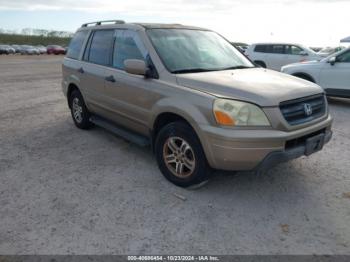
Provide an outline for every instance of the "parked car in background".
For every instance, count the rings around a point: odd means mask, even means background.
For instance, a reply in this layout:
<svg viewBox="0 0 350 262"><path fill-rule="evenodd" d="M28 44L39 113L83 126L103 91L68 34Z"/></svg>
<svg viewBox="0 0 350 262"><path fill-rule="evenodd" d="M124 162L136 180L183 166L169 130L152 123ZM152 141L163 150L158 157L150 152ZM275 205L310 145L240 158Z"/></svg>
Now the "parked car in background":
<svg viewBox="0 0 350 262"><path fill-rule="evenodd" d="M0 54L9 54L9 51L7 47L6 49L6 45L0 45Z"/></svg>
<svg viewBox="0 0 350 262"><path fill-rule="evenodd" d="M24 55L40 55L40 51L36 48L32 46L28 45L22 45L20 51L21 54Z"/></svg>
<svg viewBox="0 0 350 262"><path fill-rule="evenodd" d="M327 95L331 96L346 97L350 98L350 48L348 48L321 60L322 61L316 61L293 64L282 67L282 72L313 82L321 86L325 90Z"/></svg>
<svg viewBox="0 0 350 262"><path fill-rule="evenodd" d="M12 46L8 45L6 45L6 49L7 47L9 51L9 54L15 54L16 52L16 51Z"/></svg>
<svg viewBox="0 0 350 262"><path fill-rule="evenodd" d="M0 54L13 54L15 53L15 49L8 45L0 45L0 50L1 48Z"/></svg>
<svg viewBox="0 0 350 262"><path fill-rule="evenodd" d="M321 48L323 47L310 47L310 49L311 49L317 53L318 52L323 49Z"/></svg>
<svg viewBox="0 0 350 262"><path fill-rule="evenodd" d="M38 45L34 47L37 48L39 50L40 54L46 54L47 52L47 48L45 46L41 45Z"/></svg>
<svg viewBox="0 0 350 262"><path fill-rule="evenodd" d="M61 46L57 45L51 45L47 46L47 54L53 54L57 55L62 54L66 54L66 49Z"/></svg>
<svg viewBox="0 0 350 262"><path fill-rule="evenodd" d="M319 151L332 137L331 125L332 121L328 111L327 101L321 88L315 84L274 71L258 68L220 35L210 30L175 24L127 24L122 21L108 21L105 27L102 22L85 24L78 30L71 42L67 55L63 61L62 74L62 89L66 97L73 121L78 128L88 129L94 124L101 126L129 140L144 146L149 145L154 151L159 168L168 180L179 186L186 187L203 182L208 179L211 169L265 171L275 164Z"/></svg>
<svg viewBox="0 0 350 262"><path fill-rule="evenodd" d="M336 53L344 49L345 49L345 47L339 46L337 47L327 47L322 49L318 52L316 53L320 56L323 57L327 57L332 54Z"/></svg>
<svg viewBox="0 0 350 262"><path fill-rule="evenodd" d="M20 49L21 49L20 45L13 45L10 47L14 48L15 52L16 53L20 53Z"/></svg>
<svg viewBox="0 0 350 262"><path fill-rule="evenodd" d="M298 44L282 43L260 43L258 44L254 44L248 47L247 51L245 53L249 58L251 60L262 67L280 71L282 66L293 63L307 61L315 60L319 60L322 58L309 48Z"/></svg>

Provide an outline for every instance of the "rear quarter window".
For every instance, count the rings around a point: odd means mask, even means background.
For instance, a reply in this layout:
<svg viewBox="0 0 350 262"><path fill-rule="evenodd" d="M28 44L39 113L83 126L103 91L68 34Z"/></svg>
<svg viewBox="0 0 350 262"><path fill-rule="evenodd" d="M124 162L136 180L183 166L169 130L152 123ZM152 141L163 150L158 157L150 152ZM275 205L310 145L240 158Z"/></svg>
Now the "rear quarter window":
<svg viewBox="0 0 350 262"><path fill-rule="evenodd" d="M70 43L68 48L67 57L74 59L79 59L79 56L81 51L83 47L83 45L88 33L88 31L80 31L76 33ZM48 48L53 48L53 46L48 46Z"/></svg>

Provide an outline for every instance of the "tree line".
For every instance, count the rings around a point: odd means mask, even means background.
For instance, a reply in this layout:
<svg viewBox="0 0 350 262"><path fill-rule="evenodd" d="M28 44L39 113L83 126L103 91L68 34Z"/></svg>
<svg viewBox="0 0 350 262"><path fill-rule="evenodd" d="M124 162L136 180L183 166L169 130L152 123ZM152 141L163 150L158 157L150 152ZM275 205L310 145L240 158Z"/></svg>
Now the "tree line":
<svg viewBox="0 0 350 262"><path fill-rule="evenodd" d="M64 31L52 30L40 29L26 28L19 30L8 30L0 28L0 34L11 34L26 35L35 36L54 37L72 37L73 33L72 32Z"/></svg>
<svg viewBox="0 0 350 262"><path fill-rule="evenodd" d="M0 28L0 44L17 44L21 45L25 44L30 45L47 45L54 44L67 46L73 34L73 33L65 31L48 30L42 29L36 29L26 28L19 31L13 30L6 30Z"/></svg>

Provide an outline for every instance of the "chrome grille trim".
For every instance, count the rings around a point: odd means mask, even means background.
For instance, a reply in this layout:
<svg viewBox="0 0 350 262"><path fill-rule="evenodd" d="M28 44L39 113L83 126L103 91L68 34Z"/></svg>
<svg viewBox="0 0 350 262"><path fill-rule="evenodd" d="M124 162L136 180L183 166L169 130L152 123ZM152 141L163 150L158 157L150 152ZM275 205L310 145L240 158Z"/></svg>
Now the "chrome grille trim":
<svg viewBox="0 0 350 262"><path fill-rule="evenodd" d="M297 125L305 123L310 122L325 115L326 111L326 99L324 94L320 94L312 96L281 102L279 107L284 118L288 123L290 125ZM310 111L310 107L311 109L311 114Z"/></svg>

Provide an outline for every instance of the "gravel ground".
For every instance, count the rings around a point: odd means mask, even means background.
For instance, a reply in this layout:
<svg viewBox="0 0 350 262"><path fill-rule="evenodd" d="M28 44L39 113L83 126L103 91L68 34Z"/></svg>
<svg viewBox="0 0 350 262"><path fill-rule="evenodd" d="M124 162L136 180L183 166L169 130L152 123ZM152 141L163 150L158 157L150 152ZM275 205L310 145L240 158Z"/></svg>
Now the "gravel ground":
<svg viewBox="0 0 350 262"><path fill-rule="evenodd" d="M60 86L60 64L62 57L52 56L29 57L17 56L0 56L0 254L209 254L350 254L350 126L349 122L350 100L330 99L330 105L334 121L334 138L322 152L279 165L266 174L258 176L251 173L241 173L233 174L217 172L210 182L197 190L187 190L175 187L164 179L158 169L149 148L141 148L127 142L100 128L84 131L75 129Z"/></svg>

